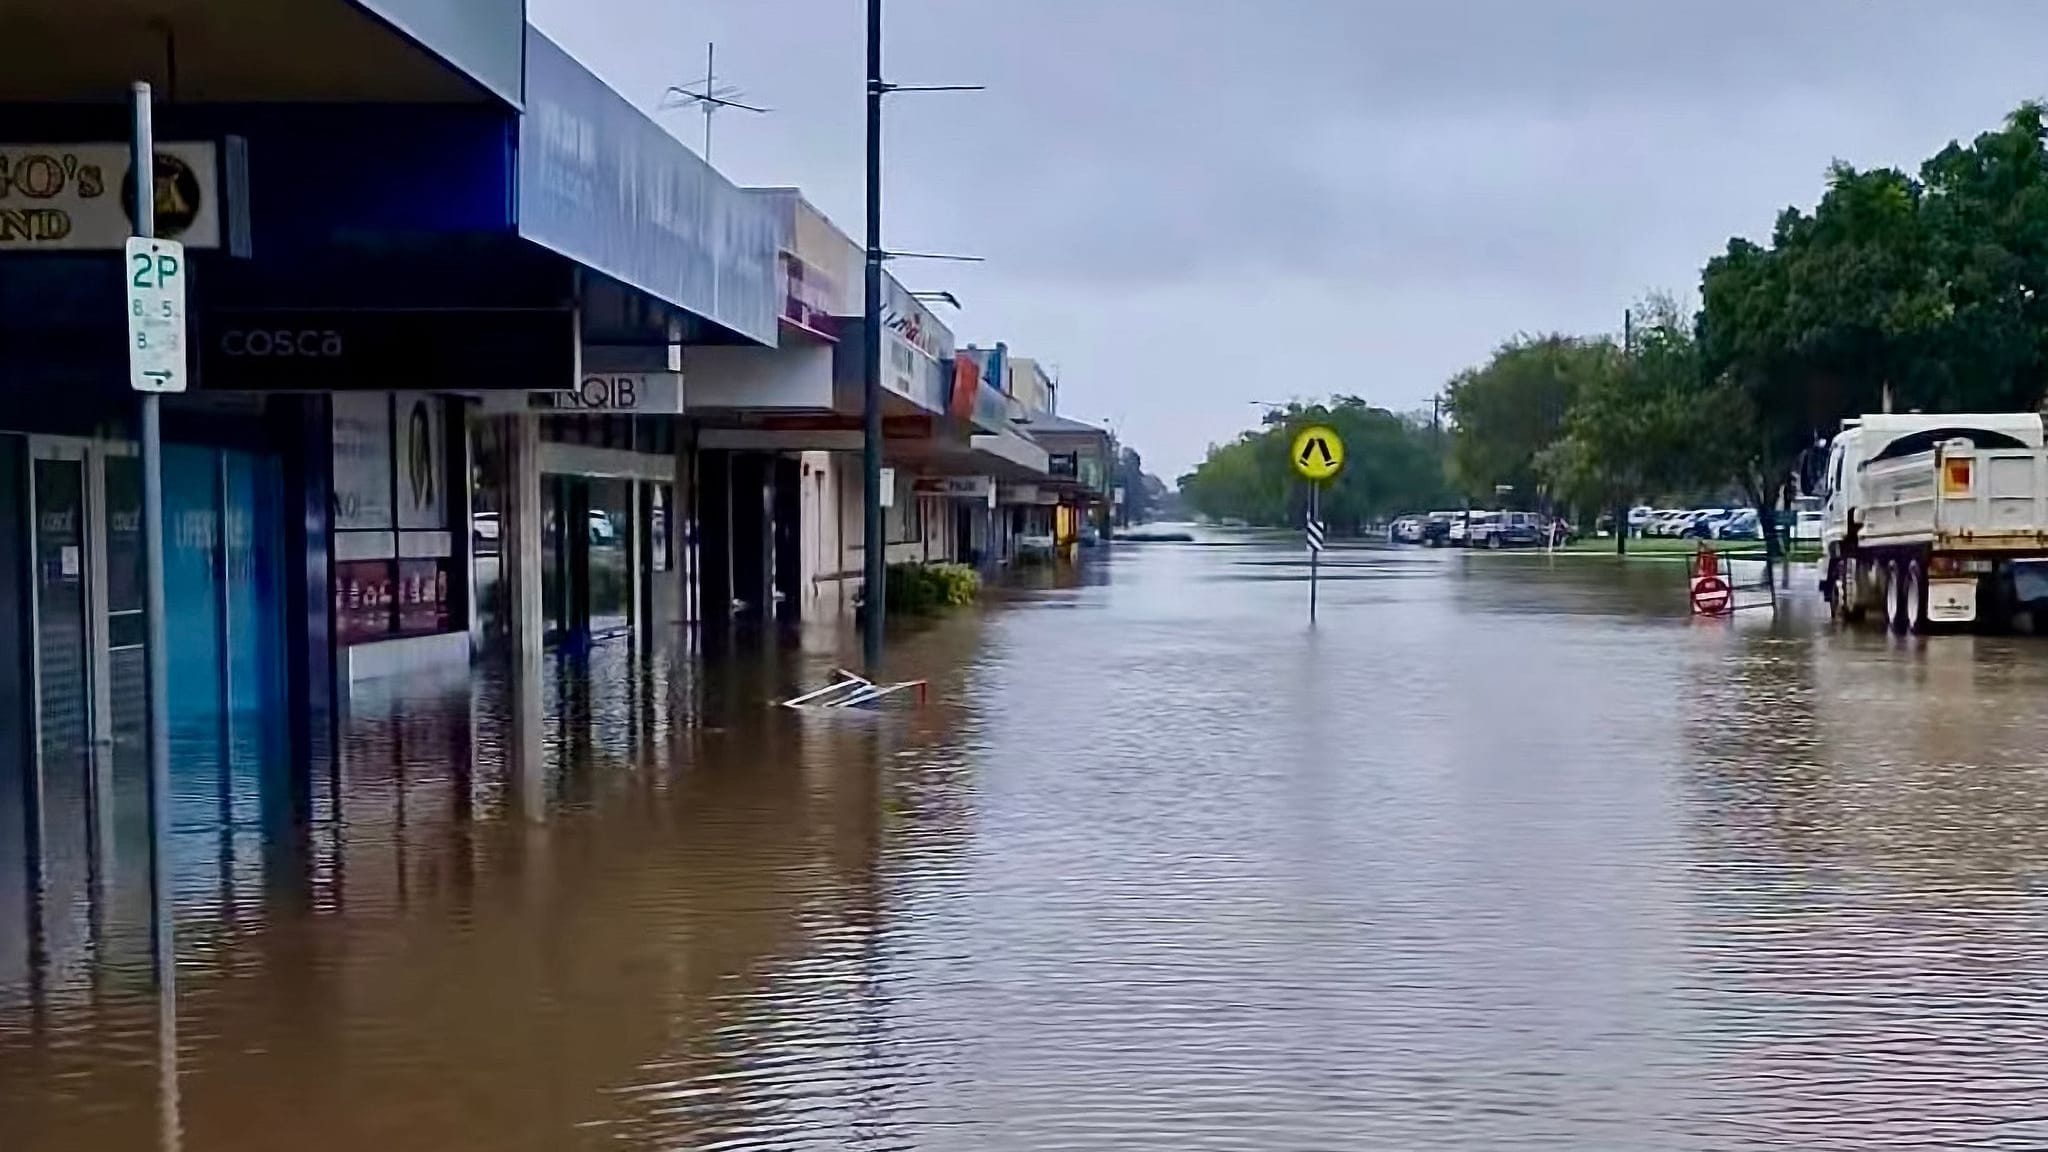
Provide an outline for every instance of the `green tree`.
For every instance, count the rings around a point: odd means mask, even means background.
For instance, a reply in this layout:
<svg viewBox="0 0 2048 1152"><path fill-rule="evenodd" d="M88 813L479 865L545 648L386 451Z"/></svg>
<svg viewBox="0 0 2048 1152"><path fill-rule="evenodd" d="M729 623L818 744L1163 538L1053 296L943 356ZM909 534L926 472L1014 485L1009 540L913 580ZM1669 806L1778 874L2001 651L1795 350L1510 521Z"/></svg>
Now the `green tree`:
<svg viewBox="0 0 2048 1152"><path fill-rule="evenodd" d="M1450 462L1451 476L1468 497L1490 503L1501 488L1509 489L1505 502L1524 507L1536 504L1541 478L1536 458L1562 434L1565 419L1582 384L1602 371L1612 351L1605 341L1557 335L1521 337L1501 347L1485 366L1466 371L1450 381L1443 396L1452 424Z"/></svg>
<svg viewBox="0 0 2048 1152"><path fill-rule="evenodd" d="M1355 397L1338 397L1327 403L1289 406L1268 411L1258 429L1245 432L1229 444L1212 446L1202 464L1179 480L1180 493L1192 510L1217 519L1236 519L1267 526L1296 525L1305 517L1307 486L1294 472L1289 456L1292 438L1302 428L1319 423L1333 428L1346 445L1346 466L1321 494L1321 516L1334 532L1353 532L1368 524L1396 514L1442 505L1448 498L1436 439L1426 422L1404 417Z"/></svg>

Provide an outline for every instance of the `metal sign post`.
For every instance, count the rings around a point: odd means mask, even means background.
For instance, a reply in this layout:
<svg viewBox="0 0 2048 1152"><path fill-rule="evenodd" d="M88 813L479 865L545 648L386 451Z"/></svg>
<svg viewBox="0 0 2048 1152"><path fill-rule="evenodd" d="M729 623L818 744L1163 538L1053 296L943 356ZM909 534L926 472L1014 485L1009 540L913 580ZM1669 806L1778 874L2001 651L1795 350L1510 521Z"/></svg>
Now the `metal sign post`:
<svg viewBox="0 0 2048 1152"><path fill-rule="evenodd" d="M156 178L151 86L144 81L131 85L130 169L133 186L133 235L125 246L122 272L127 302L128 360L131 387L140 393L146 638L149 854L151 878L152 966L157 988L159 1103L162 1147L175 1150L183 1143L178 1080L174 908L169 859L170 809L160 393L184 391L187 381L185 338L186 263L181 243L154 239Z"/></svg>
<svg viewBox="0 0 2048 1152"><path fill-rule="evenodd" d="M1290 452L1293 466L1309 485L1305 532L1310 558L1310 590L1309 617L1312 625L1316 622L1319 596L1319 558L1325 546L1325 527L1320 518L1320 492L1323 485L1333 479L1343 467L1345 452L1341 439L1332 428L1318 425L1305 428L1294 437Z"/></svg>
<svg viewBox="0 0 2048 1152"><path fill-rule="evenodd" d="M1309 617L1311 624L1316 623L1318 606L1319 559L1325 545L1324 529L1319 517L1319 496L1321 485L1311 480L1308 484L1308 508L1306 528L1306 540L1310 558L1310 584Z"/></svg>
<svg viewBox="0 0 2048 1152"><path fill-rule="evenodd" d="M160 392L182 390L185 384L183 335L184 269L182 246L154 240L155 192L151 86L137 81L131 88L132 122L130 158L134 189L133 220L135 237L128 245L123 271L129 304L129 355L131 382L140 392L147 677L147 733L154 970L161 996L175 996L175 937L168 849L170 807L164 583Z"/></svg>

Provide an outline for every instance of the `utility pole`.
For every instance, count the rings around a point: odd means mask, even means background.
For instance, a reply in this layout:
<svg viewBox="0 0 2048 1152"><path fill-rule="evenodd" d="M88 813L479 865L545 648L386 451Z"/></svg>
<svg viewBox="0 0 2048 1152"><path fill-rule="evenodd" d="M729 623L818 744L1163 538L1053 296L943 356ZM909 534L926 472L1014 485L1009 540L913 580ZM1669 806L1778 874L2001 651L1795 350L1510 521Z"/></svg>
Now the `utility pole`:
<svg viewBox="0 0 2048 1152"><path fill-rule="evenodd" d="M870 675L879 665L882 655L886 593L886 549L881 486L882 453L881 325L883 254L881 239L881 151L882 99L887 89L882 76L882 0L867 0L866 188L867 202L863 344L864 591L863 658Z"/></svg>
<svg viewBox="0 0 2048 1152"><path fill-rule="evenodd" d="M863 659L871 674L881 661L885 633L886 555L881 479L883 454L882 387L881 381L883 265L891 257L976 261L978 257L969 257L886 251L881 240L881 141L883 96L900 91L977 91L981 85L910 86L888 83L882 76L882 0L867 0L867 45L866 166L867 201L863 365L864 580Z"/></svg>
<svg viewBox="0 0 2048 1152"><path fill-rule="evenodd" d="M1632 499L1632 495L1623 497L1613 511L1616 555L1621 557L1626 555L1629 529L1627 500ZM1635 343L1632 306L1624 310L1624 371L1633 372L1635 368ZM1597 531L1597 521L1594 526Z"/></svg>

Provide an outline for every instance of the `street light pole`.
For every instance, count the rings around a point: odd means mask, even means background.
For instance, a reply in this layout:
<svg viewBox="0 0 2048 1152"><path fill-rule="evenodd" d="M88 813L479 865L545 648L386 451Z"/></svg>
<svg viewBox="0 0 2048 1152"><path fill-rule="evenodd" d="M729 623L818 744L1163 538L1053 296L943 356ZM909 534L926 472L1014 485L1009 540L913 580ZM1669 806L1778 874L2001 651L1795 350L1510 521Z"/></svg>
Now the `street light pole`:
<svg viewBox="0 0 2048 1152"><path fill-rule="evenodd" d="M867 0L867 59L866 156L867 208L863 350L864 578L863 657L870 674L878 667L882 656L886 593L886 551L881 484L883 445L881 366L882 281L884 254L881 237L881 138L883 97L887 89L882 78L882 0Z"/></svg>
<svg viewBox="0 0 2048 1152"><path fill-rule="evenodd" d="M871 672L880 662L885 632L886 560L881 478L883 453L882 383L881 379L883 268L886 259L902 258L979 262L980 257L885 251L881 239L881 139L883 98L890 93L979 91L980 85L907 85L887 83L882 76L882 0L867 0L867 94L866 153L867 209L863 366L864 584L863 657Z"/></svg>

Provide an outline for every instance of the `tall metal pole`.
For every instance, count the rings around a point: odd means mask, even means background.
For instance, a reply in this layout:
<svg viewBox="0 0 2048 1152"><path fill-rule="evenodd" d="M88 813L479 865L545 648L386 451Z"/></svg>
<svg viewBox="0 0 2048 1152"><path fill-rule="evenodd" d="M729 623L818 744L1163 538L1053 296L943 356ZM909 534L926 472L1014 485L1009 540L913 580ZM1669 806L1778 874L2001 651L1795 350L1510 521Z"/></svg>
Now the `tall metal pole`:
<svg viewBox="0 0 2048 1152"><path fill-rule="evenodd" d="M169 862L170 806L164 579L160 396L147 391L141 395L141 418L147 681L147 731L152 923L152 964L158 992L160 1105L163 1147L177 1148L180 1135L177 1077L175 926ZM151 85L138 81L131 85L132 120L130 162L134 185L133 224L137 238L154 238L154 154Z"/></svg>
<svg viewBox="0 0 2048 1152"><path fill-rule="evenodd" d="M884 637L886 589L886 561L881 479L883 449L881 380L883 252L881 238L881 156L882 100L887 88L882 78L882 0L867 0L867 88L866 157L867 207L863 367L864 559L864 601L863 656L870 671L880 664Z"/></svg>
<svg viewBox="0 0 2048 1152"><path fill-rule="evenodd" d="M162 525L160 397L147 391L141 397L146 636L150 841L150 859L155 924L153 957L160 986L173 983L174 942L167 846L169 830L168 725ZM134 174L134 234L145 239L154 237L154 198L152 92L148 82L132 84L131 170Z"/></svg>
<svg viewBox="0 0 2048 1152"><path fill-rule="evenodd" d="M1616 556L1625 556L1627 552L1628 536L1630 527L1628 521L1629 501L1639 497L1642 493L1633 493L1617 503L1613 512ZM1624 370L1634 372L1635 341L1632 306L1624 311Z"/></svg>

